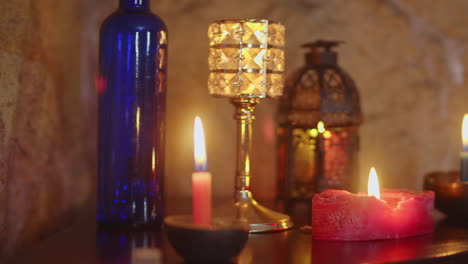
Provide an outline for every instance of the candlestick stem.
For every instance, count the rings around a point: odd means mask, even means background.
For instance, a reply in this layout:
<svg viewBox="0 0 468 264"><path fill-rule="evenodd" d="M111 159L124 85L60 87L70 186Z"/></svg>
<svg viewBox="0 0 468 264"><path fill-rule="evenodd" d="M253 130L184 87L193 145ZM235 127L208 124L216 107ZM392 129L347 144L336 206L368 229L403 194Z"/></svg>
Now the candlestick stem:
<svg viewBox="0 0 468 264"><path fill-rule="evenodd" d="M234 197L237 217L245 221L249 224L251 233L255 233L277 231L289 229L293 226L289 216L269 209L262 206L255 201L250 190L252 135L252 123L255 118L253 113L256 105L259 103L259 98L234 98L230 101L235 107L236 111L234 117L237 122L238 130L237 159L235 189Z"/></svg>
<svg viewBox="0 0 468 264"><path fill-rule="evenodd" d="M237 156L236 178L235 185L235 192L241 191L250 190L250 172L252 141L252 124L255 117L253 113L255 106L259 103L259 99L255 98L236 98L231 100L231 103L235 106L236 110L234 117L237 121L238 133Z"/></svg>

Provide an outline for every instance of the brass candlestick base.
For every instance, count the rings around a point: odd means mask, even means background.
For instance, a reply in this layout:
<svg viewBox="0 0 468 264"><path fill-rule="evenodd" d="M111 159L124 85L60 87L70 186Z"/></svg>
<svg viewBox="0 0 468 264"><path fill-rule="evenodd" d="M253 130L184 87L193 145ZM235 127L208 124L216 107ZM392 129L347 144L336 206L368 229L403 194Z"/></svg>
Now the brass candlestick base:
<svg viewBox="0 0 468 264"><path fill-rule="evenodd" d="M280 231L289 229L293 227L293 223L288 215L283 214L269 209L261 205L252 197L252 193L249 191L237 191L237 197L235 205L238 209L239 214L238 217L248 223L250 227L250 233L256 233L267 232Z"/></svg>
<svg viewBox="0 0 468 264"><path fill-rule="evenodd" d="M274 232L287 230L293 227L293 223L288 215L283 214L269 209L261 205L252 197L252 193L249 191L238 191L236 194L236 198L234 203L225 204L220 207L215 209L215 214L219 216L235 218L249 225L250 229L250 233Z"/></svg>
<svg viewBox="0 0 468 264"><path fill-rule="evenodd" d="M237 98L231 99L231 103L236 107L236 113L234 117L238 122L237 172L234 197L235 201L234 205L227 205L222 207L218 210L221 215L229 215L238 218L250 225L250 233L257 233L279 231L286 230L292 228L293 224L289 216L269 209L259 204L252 196L250 189L250 159L252 131L252 122L255 118L253 114L255 106L260 100L256 98Z"/></svg>

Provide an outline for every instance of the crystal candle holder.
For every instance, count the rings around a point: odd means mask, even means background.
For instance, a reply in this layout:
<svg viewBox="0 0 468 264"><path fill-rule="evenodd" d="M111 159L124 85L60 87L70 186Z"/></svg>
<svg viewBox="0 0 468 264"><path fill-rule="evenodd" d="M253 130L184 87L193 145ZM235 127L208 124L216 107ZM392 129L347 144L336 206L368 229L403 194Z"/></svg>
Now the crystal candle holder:
<svg viewBox="0 0 468 264"><path fill-rule="evenodd" d="M287 215L273 211L262 206L255 201L250 190L250 184L252 123L255 117L253 113L255 106L261 98L269 97L273 98L281 96L283 91L283 85L285 30L283 25L267 20L240 19L236 20L224 20L213 22L209 27L208 34L210 42L210 48L208 61L210 72L208 82L209 93L216 97L229 98L236 110L234 117L238 125L237 164L235 187L235 204L222 207L215 211L225 214L233 213L248 223L250 227L250 232L264 232L285 230L291 228L293 224Z"/></svg>
<svg viewBox="0 0 468 264"><path fill-rule="evenodd" d="M224 20L212 23L209 28L208 33L210 41L209 65L210 73L208 83L208 87L211 95L219 97L226 97L235 98L244 97L253 98L278 97L282 95L283 87L284 58L285 30L283 25L266 20Z"/></svg>

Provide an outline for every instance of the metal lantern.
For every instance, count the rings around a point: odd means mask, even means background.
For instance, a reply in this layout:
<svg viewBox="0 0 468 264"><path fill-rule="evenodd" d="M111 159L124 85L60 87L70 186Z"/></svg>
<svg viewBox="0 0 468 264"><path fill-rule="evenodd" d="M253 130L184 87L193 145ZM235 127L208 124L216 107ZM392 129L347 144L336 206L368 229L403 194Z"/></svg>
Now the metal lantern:
<svg viewBox="0 0 468 264"><path fill-rule="evenodd" d="M357 172L359 141L358 129L362 121L362 116L358 91L353 81L347 73L337 65L337 53L332 49L340 43L336 41L318 41L302 45L311 50L305 54L305 65L287 79L277 116L278 125L277 134L278 176L278 198L285 201L288 207L294 201L309 201L315 193L328 189L350 189L358 177Z"/></svg>

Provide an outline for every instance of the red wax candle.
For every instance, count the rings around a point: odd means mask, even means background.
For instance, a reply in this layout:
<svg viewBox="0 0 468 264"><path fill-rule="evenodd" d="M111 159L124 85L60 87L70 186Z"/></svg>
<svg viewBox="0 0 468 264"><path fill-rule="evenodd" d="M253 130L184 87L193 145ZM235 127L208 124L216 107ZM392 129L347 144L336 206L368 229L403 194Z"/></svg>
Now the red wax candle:
<svg viewBox="0 0 468 264"><path fill-rule="evenodd" d="M194 224L206 225L210 225L211 221L211 173L207 172L196 172L192 174L192 202L193 220Z"/></svg>
<svg viewBox="0 0 468 264"><path fill-rule="evenodd" d="M205 141L202 124L200 118L196 116L194 128L194 156L196 172L192 173L192 211L194 224L205 225L211 225L211 173L206 171L207 165Z"/></svg>
<svg viewBox="0 0 468 264"><path fill-rule="evenodd" d="M312 235L314 239L323 240L335 240L348 241L402 238L430 233L433 231L434 193L430 191L416 192L401 190L385 190L380 194L380 198L364 193L353 194L349 192L341 190L328 190L314 196L312 203Z"/></svg>

